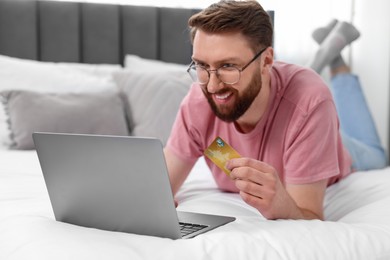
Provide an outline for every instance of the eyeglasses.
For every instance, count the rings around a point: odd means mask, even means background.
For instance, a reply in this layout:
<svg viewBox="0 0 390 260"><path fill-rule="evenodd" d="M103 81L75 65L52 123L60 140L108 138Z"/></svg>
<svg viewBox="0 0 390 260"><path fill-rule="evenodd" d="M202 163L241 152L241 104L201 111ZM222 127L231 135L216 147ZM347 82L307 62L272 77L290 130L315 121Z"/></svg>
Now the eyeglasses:
<svg viewBox="0 0 390 260"><path fill-rule="evenodd" d="M210 73L215 72L219 80L225 84L231 85L235 84L239 81L241 76L241 72L243 71L263 53L267 48L266 46L250 60L246 65L241 68L238 68L235 66L224 65L219 68L213 70L207 69L200 65L196 65L193 60L192 62L187 70L193 81L202 85L204 85L208 83L210 79Z"/></svg>

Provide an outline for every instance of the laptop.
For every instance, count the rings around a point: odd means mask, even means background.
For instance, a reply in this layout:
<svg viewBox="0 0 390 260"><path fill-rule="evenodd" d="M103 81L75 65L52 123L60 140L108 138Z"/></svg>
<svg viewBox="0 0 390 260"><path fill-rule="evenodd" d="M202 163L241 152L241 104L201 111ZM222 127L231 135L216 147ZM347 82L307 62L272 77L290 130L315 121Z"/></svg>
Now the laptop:
<svg viewBox="0 0 390 260"><path fill-rule="evenodd" d="M193 237L235 220L233 217L186 212L180 212L176 210L172 193L162 145L159 139L137 137L50 133L39 132L33 134L33 139L56 220L81 226L106 230L162 237L176 239Z"/></svg>

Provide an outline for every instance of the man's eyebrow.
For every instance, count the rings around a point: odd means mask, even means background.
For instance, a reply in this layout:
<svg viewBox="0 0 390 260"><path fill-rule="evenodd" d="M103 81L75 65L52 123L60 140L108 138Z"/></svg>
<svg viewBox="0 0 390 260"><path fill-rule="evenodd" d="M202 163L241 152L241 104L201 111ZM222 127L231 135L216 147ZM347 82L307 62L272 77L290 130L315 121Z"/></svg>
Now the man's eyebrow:
<svg viewBox="0 0 390 260"><path fill-rule="evenodd" d="M204 63L202 61L196 58L192 57L192 61L196 63Z"/></svg>
<svg viewBox="0 0 390 260"><path fill-rule="evenodd" d="M215 64L230 63L239 63L243 61L238 57L229 57L231 58L226 58L219 60L218 60L214 62ZM202 63L207 64L206 62L201 60L194 57L191 59L196 63Z"/></svg>

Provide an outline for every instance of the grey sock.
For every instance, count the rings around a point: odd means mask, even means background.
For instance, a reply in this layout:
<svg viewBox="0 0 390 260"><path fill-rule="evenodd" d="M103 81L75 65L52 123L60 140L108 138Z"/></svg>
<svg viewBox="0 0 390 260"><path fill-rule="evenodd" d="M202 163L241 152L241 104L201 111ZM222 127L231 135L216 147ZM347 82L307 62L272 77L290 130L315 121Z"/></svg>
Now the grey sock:
<svg viewBox="0 0 390 260"><path fill-rule="evenodd" d="M321 27L314 30L312 34L312 38L319 44L321 44L328 35L336 25L338 22L338 20L336 19L332 19L325 27ZM333 70L337 68L342 66L346 66L346 64L341 55L339 54L334 60L330 62L330 66L331 70Z"/></svg>
<svg viewBox="0 0 390 260"><path fill-rule="evenodd" d="M334 19L332 19L325 27L321 27L314 30L312 34L312 38L319 44L321 44L338 22L338 20Z"/></svg>
<svg viewBox="0 0 390 260"><path fill-rule="evenodd" d="M346 22L339 22L322 42L319 49L312 60L309 65L312 69L320 73L325 66L329 64L339 56L343 48L358 38L360 35L359 31L351 24ZM333 65L337 65L336 63Z"/></svg>

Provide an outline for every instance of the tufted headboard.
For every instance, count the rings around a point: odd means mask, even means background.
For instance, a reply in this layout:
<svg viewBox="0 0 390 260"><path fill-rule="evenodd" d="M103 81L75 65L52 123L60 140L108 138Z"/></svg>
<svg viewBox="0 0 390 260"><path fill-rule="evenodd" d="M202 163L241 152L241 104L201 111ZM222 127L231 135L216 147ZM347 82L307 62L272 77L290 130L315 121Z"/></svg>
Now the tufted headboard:
<svg viewBox="0 0 390 260"><path fill-rule="evenodd" d="M189 64L192 51L187 25L188 17L201 10L194 9L123 5L74 2L58 2L39 0L0 0L0 54L21 58L41 61L122 64L125 54L133 54L145 58L184 64ZM271 18L274 13L270 10Z"/></svg>
<svg viewBox="0 0 390 260"><path fill-rule="evenodd" d="M124 55L128 53L138 55L142 57L170 62L183 63L189 63L191 55L191 46L187 30L187 21L190 16L199 10L176 8L170 8L107 4L67 2L40 1L30 0L0 0L0 54L16 57L44 61L52 61L119 64L123 62Z"/></svg>

